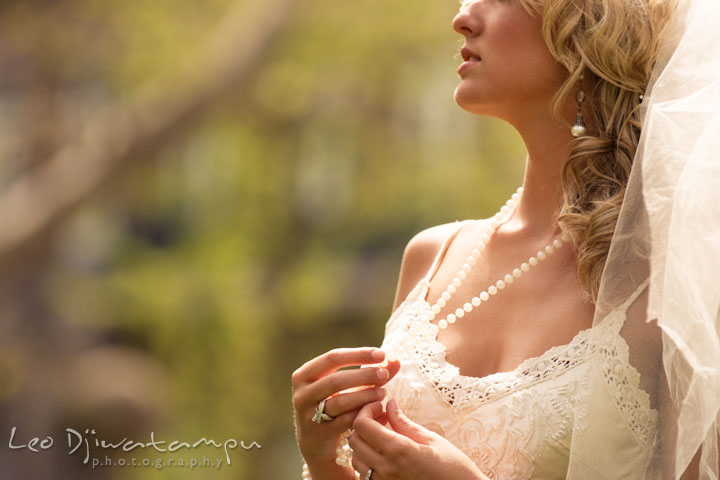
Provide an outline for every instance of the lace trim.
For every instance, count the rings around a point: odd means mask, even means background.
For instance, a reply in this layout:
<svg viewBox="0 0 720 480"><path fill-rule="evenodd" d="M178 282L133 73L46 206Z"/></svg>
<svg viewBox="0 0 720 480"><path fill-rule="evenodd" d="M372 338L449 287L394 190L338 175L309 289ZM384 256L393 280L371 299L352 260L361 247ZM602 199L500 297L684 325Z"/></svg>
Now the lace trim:
<svg viewBox="0 0 720 480"><path fill-rule="evenodd" d="M580 331L568 344L551 348L540 356L527 359L512 371L495 373L484 377L476 377L461 375L458 368L447 361L445 346L436 340L439 329L436 325L424 319L424 313L430 309L430 305L423 299L428 286L423 284L418 296L418 301L408 313L409 320L404 326L405 333L419 340L413 342L410 349L418 362L418 366L422 374L428 379L448 405L457 410L464 409L497 400L507 395L568 370L588 360L583 354L588 348L591 329Z"/></svg>
<svg viewBox="0 0 720 480"><path fill-rule="evenodd" d="M659 414L657 410L651 408L649 395L640 386L640 374L629 362L629 347L621 336L609 329L598 331L597 339L594 343L597 351L604 359L600 363L603 375L608 384L610 394L638 441L644 448L649 449L654 446ZM617 315L622 325L623 315Z"/></svg>
<svg viewBox="0 0 720 480"><path fill-rule="evenodd" d="M640 388L640 375L629 362L629 346L619 334L619 330L624 320L624 310L616 310L601 325L580 331L569 343L551 348L539 356L526 359L513 371L496 373L483 377L462 376L457 367L447 362L445 346L437 341L438 327L425 319L424 315L431 307L424 298L429 286L427 280L423 280L411 292L390 318L386 330L386 335L395 329L395 324L402 315L405 321L398 325L400 338L411 340L403 343L407 351L417 362L417 366L421 374L447 405L454 410L462 410L495 401L513 393L563 373L591 359L594 353L600 354L601 370L606 381L611 395L640 444L647 449L652 447L659 413L650 407L650 396Z"/></svg>

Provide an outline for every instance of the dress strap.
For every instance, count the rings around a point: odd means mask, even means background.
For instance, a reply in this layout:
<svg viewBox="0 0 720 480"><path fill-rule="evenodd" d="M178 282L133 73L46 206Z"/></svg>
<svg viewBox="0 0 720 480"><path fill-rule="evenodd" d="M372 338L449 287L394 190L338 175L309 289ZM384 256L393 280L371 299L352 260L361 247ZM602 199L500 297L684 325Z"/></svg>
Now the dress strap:
<svg viewBox="0 0 720 480"><path fill-rule="evenodd" d="M630 306L644 290L648 286L649 282L649 276L638 286L634 292L630 294L630 295L625 301L622 305L623 311L630 307Z"/></svg>
<svg viewBox="0 0 720 480"><path fill-rule="evenodd" d="M445 241L439 251L432 265L424 278L425 283L426 281L428 284L435 274L439 266L442 261L449 246L454 239L458 234L465 224L471 220L464 220L462 221L457 221L454 223L458 224L456 231L449 236Z"/></svg>

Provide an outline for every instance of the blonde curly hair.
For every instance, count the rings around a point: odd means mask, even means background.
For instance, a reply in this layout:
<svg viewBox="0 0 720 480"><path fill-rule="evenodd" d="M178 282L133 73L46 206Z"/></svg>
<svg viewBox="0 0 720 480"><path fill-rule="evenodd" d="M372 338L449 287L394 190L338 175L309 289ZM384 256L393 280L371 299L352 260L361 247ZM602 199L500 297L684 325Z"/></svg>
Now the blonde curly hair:
<svg viewBox="0 0 720 480"><path fill-rule="evenodd" d="M558 220L561 227L570 237L577 250L579 282L588 299L594 303L597 299L601 277L621 206L641 131L638 109L657 57L663 32L677 4L676 0L519 0L529 13L542 15L542 33L551 55L571 73L553 98L553 113L558 117L569 96L575 94L581 75L590 78L593 86L589 93L590 113L594 128L585 136L572 140L570 154L562 168L563 203Z"/></svg>

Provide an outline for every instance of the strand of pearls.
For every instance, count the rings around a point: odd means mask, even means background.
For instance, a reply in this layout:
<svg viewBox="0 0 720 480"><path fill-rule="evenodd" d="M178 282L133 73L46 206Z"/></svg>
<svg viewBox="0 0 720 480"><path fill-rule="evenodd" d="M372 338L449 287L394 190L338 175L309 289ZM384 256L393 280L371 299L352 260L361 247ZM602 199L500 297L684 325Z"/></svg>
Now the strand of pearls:
<svg viewBox="0 0 720 480"><path fill-rule="evenodd" d="M352 457L353 451L349 445L348 438L352 433L351 429L343 433L340 439L338 447L336 450L336 464L343 466L351 466ZM302 480L312 480L310 472L307 463L303 463L302 472ZM359 473L355 471L355 478L359 480L360 476Z"/></svg>
<svg viewBox="0 0 720 480"><path fill-rule="evenodd" d="M342 434L338 447L336 450L336 464L343 466L350 466L351 464L353 451L349 445L348 439L352 434L352 430L348 430Z"/></svg>
<svg viewBox="0 0 720 480"><path fill-rule="evenodd" d="M485 248L492 235L501 223L509 218L514 211L519 201L523 189L521 186L489 221L488 227L455 277L443 292L426 316L428 321L434 320L466 279L468 274L477 262L477 258ZM445 330L450 324L454 324L458 318L462 318L476 307L487 301L508 285L551 255L562 246L567 239L564 233L560 239L555 240L547 245L533 256L492 285L467 302L463 306L439 321L438 327ZM351 466L352 450L349 445L348 438L352 433L349 429L341 437L336 453L336 463L341 466ZM303 463L302 480L312 480L310 474L308 466ZM355 472L356 479L360 478L359 473Z"/></svg>
<svg viewBox="0 0 720 480"><path fill-rule="evenodd" d="M476 263L480 253L484 250L492 235L503 220L508 219L515 209L519 201L523 189L521 186L499 211L489 221L488 227L479 240L464 264L455 277L448 285L427 314L427 321L433 321L456 292ZM454 312L439 320L437 325L441 329L445 329L486 301L527 272L560 248L567 239L564 234L561 238L553 241L512 271L464 304L462 308L457 308Z"/></svg>

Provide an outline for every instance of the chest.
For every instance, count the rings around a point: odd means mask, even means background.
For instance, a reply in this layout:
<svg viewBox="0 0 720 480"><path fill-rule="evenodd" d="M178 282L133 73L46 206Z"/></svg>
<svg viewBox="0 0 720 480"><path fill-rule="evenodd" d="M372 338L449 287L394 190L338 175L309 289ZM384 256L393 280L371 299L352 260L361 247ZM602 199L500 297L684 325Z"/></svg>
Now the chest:
<svg viewBox="0 0 720 480"><path fill-rule="evenodd" d="M628 362L628 348L618 333L624 317L620 312L612 312L600 326L580 331L568 344L549 349L536 358L526 358L515 370L479 378L463 376L446 358L445 348L436 341L438 329L424 318L429 309L424 299L430 286L423 280L388 322L382 348L401 362L401 370L386 386L389 397L395 398L403 411L414 421L443 436L461 449L492 479L542 479L565 478L568 471L569 445L577 443L581 435L593 444L600 436L607 445L624 445L622 452L627 455L628 468L643 468L646 453L651 452L657 424L657 411L651 409L646 394L639 389L639 375ZM627 478L640 478L634 471Z"/></svg>
<svg viewBox="0 0 720 480"><path fill-rule="evenodd" d="M567 264L568 258L558 257L546 259L544 265L518 278L464 315L446 328L438 330L437 341L446 347L446 360L457 367L463 376L481 377L498 372L510 372L526 359L539 356L552 347L568 343L578 332L591 326L595 307L585 300L579 288L572 265ZM435 324L460 308L503 276L499 272L512 268L503 265L496 269L489 265L481 265L466 280L436 316ZM426 301L432 306L455 276L453 271L440 268L429 285Z"/></svg>

